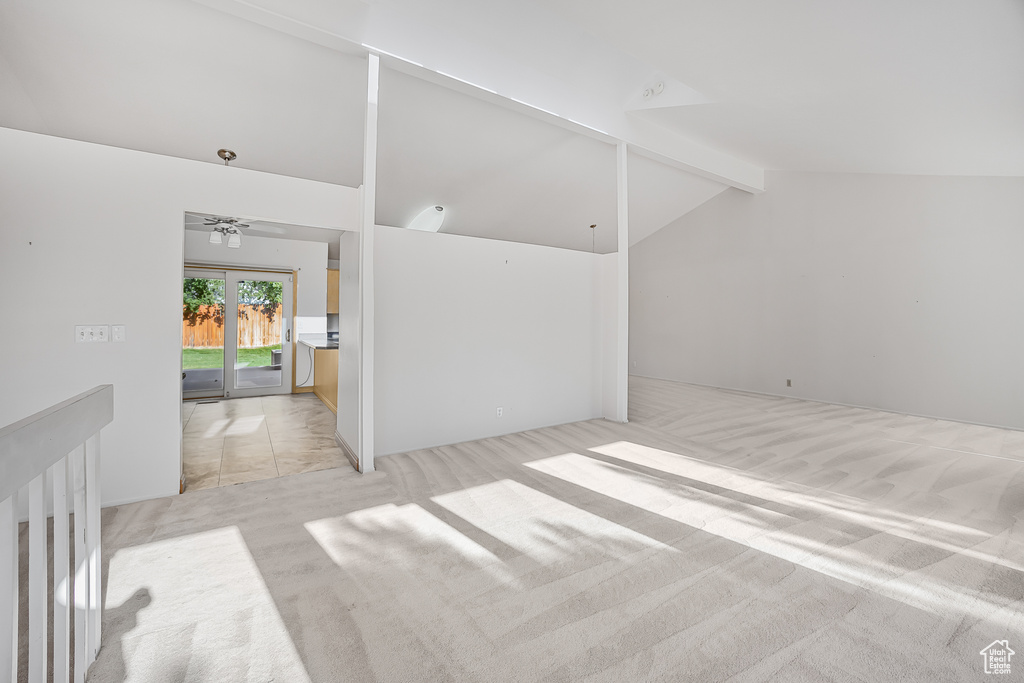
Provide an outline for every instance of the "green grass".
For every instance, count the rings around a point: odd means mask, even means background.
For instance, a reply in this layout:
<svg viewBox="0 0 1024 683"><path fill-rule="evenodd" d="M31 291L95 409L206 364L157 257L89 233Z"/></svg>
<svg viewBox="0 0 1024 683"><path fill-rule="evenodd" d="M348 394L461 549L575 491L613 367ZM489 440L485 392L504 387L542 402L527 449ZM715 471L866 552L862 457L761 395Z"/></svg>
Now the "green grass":
<svg viewBox="0 0 1024 683"><path fill-rule="evenodd" d="M183 356L183 369L221 368L224 363L224 351L220 348L183 348L182 352ZM272 346L249 348L238 348L237 361L239 365L253 367L265 367L271 365L271 351L281 349L281 344Z"/></svg>

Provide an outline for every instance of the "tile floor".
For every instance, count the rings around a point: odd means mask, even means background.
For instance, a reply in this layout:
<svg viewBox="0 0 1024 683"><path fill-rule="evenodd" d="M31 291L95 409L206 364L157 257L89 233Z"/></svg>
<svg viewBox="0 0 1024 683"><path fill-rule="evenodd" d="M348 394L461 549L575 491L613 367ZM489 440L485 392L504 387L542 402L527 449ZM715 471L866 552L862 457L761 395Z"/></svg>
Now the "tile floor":
<svg viewBox="0 0 1024 683"><path fill-rule="evenodd" d="M336 417L326 406L311 393L223 400L213 403L187 401L182 403L183 455L187 491L223 486L351 465L334 440Z"/></svg>

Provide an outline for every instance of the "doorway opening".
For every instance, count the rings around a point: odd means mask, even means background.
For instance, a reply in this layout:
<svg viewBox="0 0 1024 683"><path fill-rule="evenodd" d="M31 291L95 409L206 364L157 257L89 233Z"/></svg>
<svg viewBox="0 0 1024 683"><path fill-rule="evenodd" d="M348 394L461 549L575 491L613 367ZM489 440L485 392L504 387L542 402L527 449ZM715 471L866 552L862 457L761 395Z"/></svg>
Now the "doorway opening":
<svg viewBox="0 0 1024 683"><path fill-rule="evenodd" d="M183 300L182 317L181 491L188 491L263 480L311 471L349 466L349 458L336 442L338 419L317 391L317 378L331 375L327 362L316 362L309 346L328 346L338 326L337 304L332 308L331 294L339 289L337 274L340 243L345 231L252 219L233 219L241 242L234 247L217 231L228 219L186 212L184 218Z"/></svg>

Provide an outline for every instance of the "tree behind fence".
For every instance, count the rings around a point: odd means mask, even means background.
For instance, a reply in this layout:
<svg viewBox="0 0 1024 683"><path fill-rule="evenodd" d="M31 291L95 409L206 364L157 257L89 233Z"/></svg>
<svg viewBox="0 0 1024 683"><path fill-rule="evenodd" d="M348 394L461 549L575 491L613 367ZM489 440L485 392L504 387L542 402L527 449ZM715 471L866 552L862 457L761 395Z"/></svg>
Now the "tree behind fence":
<svg viewBox="0 0 1024 683"><path fill-rule="evenodd" d="M262 311L260 307L246 304L238 304L238 336L237 343L239 348L249 348L275 345L281 343L281 321L283 313L283 304L278 304L272 318ZM216 307L208 306L201 306L198 311L200 319L209 316L204 319L191 326L187 320L183 320L182 333L182 348L219 348L224 346L224 324L215 322Z"/></svg>

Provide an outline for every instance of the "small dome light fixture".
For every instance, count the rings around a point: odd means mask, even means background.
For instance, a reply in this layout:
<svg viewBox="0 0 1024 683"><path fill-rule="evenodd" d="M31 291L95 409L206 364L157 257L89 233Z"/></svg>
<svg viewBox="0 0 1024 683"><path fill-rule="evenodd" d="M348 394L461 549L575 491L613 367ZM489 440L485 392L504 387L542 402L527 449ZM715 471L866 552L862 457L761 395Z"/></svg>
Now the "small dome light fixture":
<svg viewBox="0 0 1024 683"><path fill-rule="evenodd" d="M444 207L438 205L428 207L422 211L408 224L408 229L432 232L438 232L444 221Z"/></svg>

